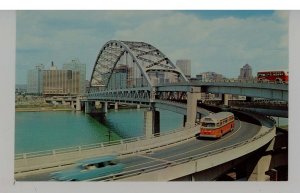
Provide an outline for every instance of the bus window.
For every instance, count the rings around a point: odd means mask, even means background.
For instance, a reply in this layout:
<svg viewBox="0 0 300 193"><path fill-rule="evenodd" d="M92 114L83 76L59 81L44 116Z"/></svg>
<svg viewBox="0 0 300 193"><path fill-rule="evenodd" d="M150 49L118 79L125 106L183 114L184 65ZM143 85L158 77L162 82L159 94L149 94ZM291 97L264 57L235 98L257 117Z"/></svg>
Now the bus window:
<svg viewBox="0 0 300 193"><path fill-rule="evenodd" d="M202 126L205 127L215 127L215 124L213 123L204 123L206 122L202 123Z"/></svg>

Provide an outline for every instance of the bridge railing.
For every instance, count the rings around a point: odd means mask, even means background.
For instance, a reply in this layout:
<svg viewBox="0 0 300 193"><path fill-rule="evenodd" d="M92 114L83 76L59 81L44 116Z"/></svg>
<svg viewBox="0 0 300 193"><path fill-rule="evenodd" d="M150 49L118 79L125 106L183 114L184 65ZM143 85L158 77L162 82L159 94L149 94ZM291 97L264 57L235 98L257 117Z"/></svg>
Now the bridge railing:
<svg viewBox="0 0 300 193"><path fill-rule="evenodd" d="M232 145L217 149L203 153L198 154L186 157L173 160L169 162L166 162L149 166L133 170L122 172L123 173L113 174L108 176L96 178L88 180L89 181L110 181L122 179L150 172L155 171L166 168L171 167L189 162L198 160L203 158L221 153L249 144L258 140L269 134L275 130L276 128L275 124L275 120L271 117L269 117L269 123L274 125L270 128L269 128L264 132L257 135L245 141L240 142Z"/></svg>
<svg viewBox="0 0 300 193"><path fill-rule="evenodd" d="M225 79L223 80L203 80L205 81L199 80L191 80L189 81L193 83L196 82L205 82L203 83L210 82L233 82L248 83L253 83L268 84L287 84L289 83L283 82L279 83L278 81L278 83L274 81L273 82L271 81L267 82L269 81L262 81L254 79L252 80L246 80L230 79Z"/></svg>
<svg viewBox="0 0 300 193"><path fill-rule="evenodd" d="M174 87L187 86L234 86L249 87L270 89L281 90L288 90L288 84L286 83L278 83L266 82L262 82L255 80L210 80L206 81L198 80L190 80L190 82L186 83L160 84L156 85L156 87L169 87L176 86Z"/></svg>
<svg viewBox="0 0 300 193"><path fill-rule="evenodd" d="M89 144L77 146L62 148L47 150L43 151L39 151L24 153L15 154L15 160L16 160L39 157L53 155L68 153L73 152L80 152L85 150L89 150L93 149L100 148L117 145L135 142L137 141L146 140L146 136L137 136L139 137L128 138L112 141L97 143L93 144ZM157 134L153 134L150 138L155 138L158 136L165 136L193 128L193 127L188 127L183 128L179 128Z"/></svg>
<svg viewBox="0 0 300 193"><path fill-rule="evenodd" d="M287 102L277 101L276 102L270 101L256 101L252 102L242 101L233 101L231 100L228 102L229 106L239 106L244 107L261 108L270 108L268 109L276 108L276 110L283 109L283 110L287 110L288 108L288 104Z"/></svg>

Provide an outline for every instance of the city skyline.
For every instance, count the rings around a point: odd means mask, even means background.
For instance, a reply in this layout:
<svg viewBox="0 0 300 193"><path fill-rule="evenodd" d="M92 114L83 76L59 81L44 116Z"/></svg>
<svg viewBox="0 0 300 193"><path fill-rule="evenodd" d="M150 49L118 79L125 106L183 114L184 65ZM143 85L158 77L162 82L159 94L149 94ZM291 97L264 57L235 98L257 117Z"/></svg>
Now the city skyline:
<svg viewBox="0 0 300 193"><path fill-rule="evenodd" d="M52 61L60 67L66 62L74 58L79 58L87 67L87 79L89 80L98 53L103 45L108 41L112 39L122 40L143 41L154 45L170 58L174 64L179 59L191 59L192 77L202 72L211 71L222 74L229 78L238 77L240 68L247 63L253 67L253 76L258 70L281 69L288 69L288 11L282 11L17 11L16 84L26 84L26 75L28 70L41 63L48 67Z"/></svg>

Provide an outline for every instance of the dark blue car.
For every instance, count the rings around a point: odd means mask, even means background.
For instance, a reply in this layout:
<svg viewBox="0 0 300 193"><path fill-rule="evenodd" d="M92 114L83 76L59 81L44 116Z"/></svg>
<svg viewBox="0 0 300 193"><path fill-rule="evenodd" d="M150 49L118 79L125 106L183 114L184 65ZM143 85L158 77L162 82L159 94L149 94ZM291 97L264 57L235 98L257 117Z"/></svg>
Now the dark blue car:
<svg viewBox="0 0 300 193"><path fill-rule="evenodd" d="M51 174L51 178L52 180L63 181L78 181L87 180L112 174L121 173L124 169L124 164L118 163L117 161L117 157L115 156L102 156L104 157L99 157L86 160L79 161L76 167L68 170L65 170L57 172Z"/></svg>

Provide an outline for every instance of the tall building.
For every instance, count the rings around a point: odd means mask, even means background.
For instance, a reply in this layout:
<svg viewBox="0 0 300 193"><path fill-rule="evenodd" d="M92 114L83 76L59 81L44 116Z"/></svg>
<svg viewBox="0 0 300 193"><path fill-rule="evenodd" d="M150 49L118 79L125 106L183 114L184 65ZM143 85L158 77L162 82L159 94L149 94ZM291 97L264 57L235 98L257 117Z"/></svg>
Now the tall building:
<svg viewBox="0 0 300 193"><path fill-rule="evenodd" d="M187 78L191 78L191 60L183 59L178 60L176 61L176 65L183 73Z"/></svg>
<svg viewBox="0 0 300 193"><path fill-rule="evenodd" d="M238 78L240 80L252 80L253 78L252 73L252 69L250 65L249 64L245 64L240 70L240 74Z"/></svg>
<svg viewBox="0 0 300 193"><path fill-rule="evenodd" d="M53 64L55 63L52 61L51 63L50 70L57 70L57 66Z"/></svg>
<svg viewBox="0 0 300 193"><path fill-rule="evenodd" d="M85 64L81 64L77 61L73 61L69 64L65 64L64 69L60 70L55 66L52 61L49 70L45 70L43 65L38 65L32 70L28 70L27 85L27 92L32 94L55 95L79 95L84 93L86 88L85 79Z"/></svg>
<svg viewBox="0 0 300 193"><path fill-rule="evenodd" d="M80 59L74 59L64 64L63 65L63 70L67 70L78 71L80 75L80 86L79 84L80 90L80 94L84 94L86 91L86 87L85 83L86 79L86 64L81 63L79 60Z"/></svg>
<svg viewBox="0 0 300 193"><path fill-rule="evenodd" d="M165 72L155 71L151 71L153 72L149 72L147 73L152 84L154 85L168 83L170 82L168 77L166 76L169 75Z"/></svg>
<svg viewBox="0 0 300 193"><path fill-rule="evenodd" d="M126 88L127 84L127 80L128 66L126 65L120 65L116 68L115 68L112 74L108 73L104 75L105 78L109 78L110 76L110 80L108 84L108 88L117 89L121 89Z"/></svg>
<svg viewBox="0 0 300 193"><path fill-rule="evenodd" d="M44 70L43 73L43 94L46 95L76 95L80 94L80 76L79 71L65 70Z"/></svg>
<svg viewBox="0 0 300 193"><path fill-rule="evenodd" d="M42 64L40 64L35 66L35 69L29 70L27 74L27 93L34 94L42 94L43 88L42 90L43 82L43 75L44 65Z"/></svg>
<svg viewBox="0 0 300 193"><path fill-rule="evenodd" d="M196 79L202 81L220 81L224 79L223 75L221 74L220 74L213 72L203 72L203 73L196 75Z"/></svg>

